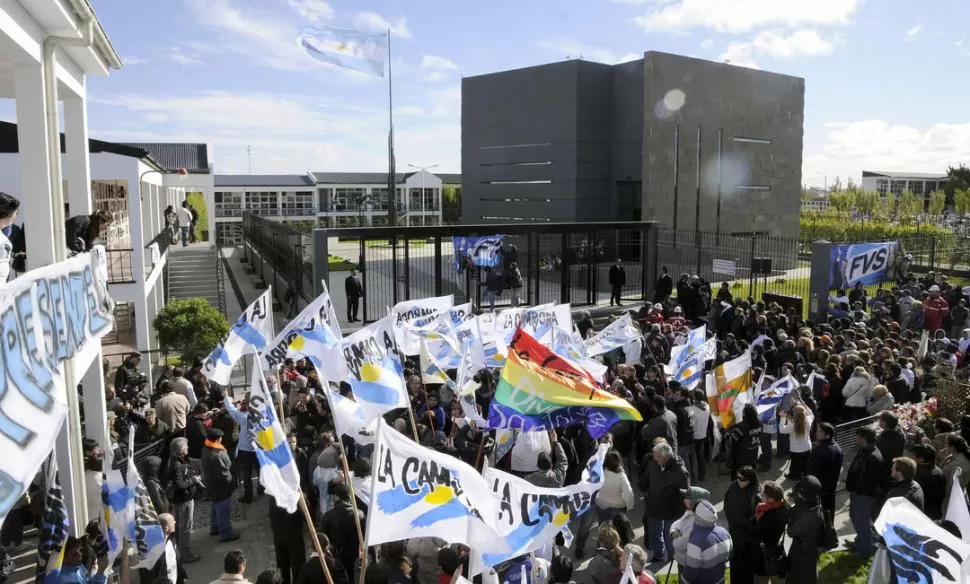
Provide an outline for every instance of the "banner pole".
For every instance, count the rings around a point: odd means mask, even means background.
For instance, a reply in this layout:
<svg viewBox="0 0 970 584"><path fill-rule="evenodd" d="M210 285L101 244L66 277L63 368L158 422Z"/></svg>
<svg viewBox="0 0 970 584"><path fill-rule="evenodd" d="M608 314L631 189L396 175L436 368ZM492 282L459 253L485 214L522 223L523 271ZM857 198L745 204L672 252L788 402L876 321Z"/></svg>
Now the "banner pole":
<svg viewBox="0 0 970 584"><path fill-rule="evenodd" d="M313 526L312 518L307 505L305 495L300 491L299 505L303 513L308 531L309 531L314 548L318 556L327 584L334 584L332 576L327 565L326 561L316 530Z"/></svg>

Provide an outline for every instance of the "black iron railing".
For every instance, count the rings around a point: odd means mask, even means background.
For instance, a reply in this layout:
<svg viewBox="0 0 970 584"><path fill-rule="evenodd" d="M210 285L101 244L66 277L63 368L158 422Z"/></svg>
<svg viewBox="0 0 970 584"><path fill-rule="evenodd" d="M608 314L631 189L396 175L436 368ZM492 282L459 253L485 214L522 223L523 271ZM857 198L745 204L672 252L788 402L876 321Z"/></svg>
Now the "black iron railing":
<svg viewBox="0 0 970 584"><path fill-rule="evenodd" d="M225 276L224 272L226 263L224 257L221 246L216 245L217 263L217 279L219 311L226 315L226 299Z"/></svg>
<svg viewBox="0 0 970 584"><path fill-rule="evenodd" d="M121 249L105 249L106 255L108 278L108 284L132 283L136 281L134 276L133 261L132 257L134 249L128 248Z"/></svg>
<svg viewBox="0 0 970 584"><path fill-rule="evenodd" d="M311 271L307 270L304 258L308 237L305 233L277 221L269 220L248 212L243 218L242 230L244 253L260 278L265 284L273 286L273 294L282 303L288 290L292 290L300 297L307 301L312 299L313 288L310 282Z"/></svg>

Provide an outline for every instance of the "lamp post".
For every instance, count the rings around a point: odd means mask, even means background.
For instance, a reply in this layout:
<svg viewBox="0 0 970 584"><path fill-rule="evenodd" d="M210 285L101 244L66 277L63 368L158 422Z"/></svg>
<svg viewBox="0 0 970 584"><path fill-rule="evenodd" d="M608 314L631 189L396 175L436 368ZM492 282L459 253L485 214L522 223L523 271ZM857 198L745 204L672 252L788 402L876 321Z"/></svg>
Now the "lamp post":
<svg viewBox="0 0 970 584"><path fill-rule="evenodd" d="M425 173L431 169L437 168L440 165L436 164L425 166L420 166L408 163L408 166L416 169L421 172L421 179L420 183L422 212L426 211L426 207L424 203L425 189ZM422 224L424 224L424 217L422 220ZM406 198L406 203L409 201Z"/></svg>

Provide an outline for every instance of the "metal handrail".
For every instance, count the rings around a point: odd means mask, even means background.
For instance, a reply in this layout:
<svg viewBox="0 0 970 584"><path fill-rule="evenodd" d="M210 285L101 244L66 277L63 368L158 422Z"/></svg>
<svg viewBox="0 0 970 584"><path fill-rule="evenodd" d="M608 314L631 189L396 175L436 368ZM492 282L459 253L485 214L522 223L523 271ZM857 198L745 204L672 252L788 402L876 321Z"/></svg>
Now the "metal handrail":
<svg viewBox="0 0 970 584"><path fill-rule="evenodd" d="M217 279L218 299L219 309L224 315L228 316L226 310L225 285L225 276L224 271L225 259L221 248L217 245L215 246L217 258Z"/></svg>

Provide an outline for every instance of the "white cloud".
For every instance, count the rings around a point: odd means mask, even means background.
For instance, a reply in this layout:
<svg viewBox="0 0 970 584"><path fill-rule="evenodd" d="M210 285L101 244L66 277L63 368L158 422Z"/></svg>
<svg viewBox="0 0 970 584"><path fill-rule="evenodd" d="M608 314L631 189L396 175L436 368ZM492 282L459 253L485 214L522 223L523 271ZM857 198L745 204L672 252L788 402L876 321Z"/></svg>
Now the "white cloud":
<svg viewBox="0 0 970 584"><path fill-rule="evenodd" d="M125 114L116 117L120 120L109 127L92 127L91 135L101 139L124 141L197 141L212 144L217 171L221 173L247 172L246 147L253 149L253 171L259 173L301 173L307 169L341 171L379 171L386 168L387 113L385 108L323 101L313 96L226 92L209 92L189 95L128 94L91 100L96 105L107 105ZM395 120L396 149L399 165L409 161L429 161L440 164L443 171L460 171L460 86L427 94L427 112L415 106L405 106L395 109L402 116Z"/></svg>
<svg viewBox="0 0 970 584"><path fill-rule="evenodd" d="M647 13L632 20L646 31L680 31L698 28L706 28L721 32L742 33L761 27L782 25L792 27L808 25L845 25L850 23L864 0L812 0L676 0L672 2L664 2L649 9Z"/></svg>
<svg viewBox="0 0 970 584"><path fill-rule="evenodd" d="M168 56L173 61L184 66L196 66L204 64L202 60L185 54L179 47L174 47Z"/></svg>
<svg viewBox="0 0 970 584"><path fill-rule="evenodd" d="M421 64L421 68L432 69L451 70L455 71L459 70L457 64L447 58L433 55L424 55Z"/></svg>
<svg viewBox="0 0 970 584"><path fill-rule="evenodd" d="M720 59L736 65L758 68L754 60L755 56L760 55L778 58L793 58L801 56L814 57L831 55L839 44L844 43L844 36L835 33L826 39L815 30L798 30L787 34L779 31L763 31L749 41L730 43Z"/></svg>
<svg viewBox="0 0 970 584"><path fill-rule="evenodd" d="M706 50L712 48L714 45L714 41L711 39L706 39L701 43L700 47Z"/></svg>
<svg viewBox="0 0 970 584"><path fill-rule="evenodd" d="M324 0L287 0L287 5L309 23L316 24L331 19L335 13L334 9Z"/></svg>
<svg viewBox="0 0 970 584"><path fill-rule="evenodd" d="M373 12L362 12L357 14L356 20L359 26L366 29L377 32L385 32L389 30L392 35L401 38L410 39L411 35L407 25L406 18L400 16L394 24L381 15Z"/></svg>
<svg viewBox="0 0 970 584"><path fill-rule="evenodd" d="M616 64L635 60L643 57L642 53L629 52L622 54L604 48L587 45L571 39L562 38L540 41L536 43L539 48L544 49L560 58L582 58L588 60L608 64Z"/></svg>
<svg viewBox="0 0 970 584"><path fill-rule="evenodd" d="M970 161L970 123L960 124L936 124L922 129L902 124L894 124L880 120L864 120L852 122L832 122L825 125L829 131L825 143L820 152L806 153L804 175L806 179L822 174L828 175L830 184L836 174L844 179L851 176L858 178L862 170L912 171L917 172L944 172L948 166Z"/></svg>
<svg viewBox="0 0 970 584"><path fill-rule="evenodd" d="M142 58L137 57L133 56L126 56L122 57L122 61L125 66L129 66L145 64L149 61Z"/></svg>
<svg viewBox="0 0 970 584"><path fill-rule="evenodd" d="M923 24L918 23L907 31L904 38L906 42L916 40L919 36L923 28Z"/></svg>

